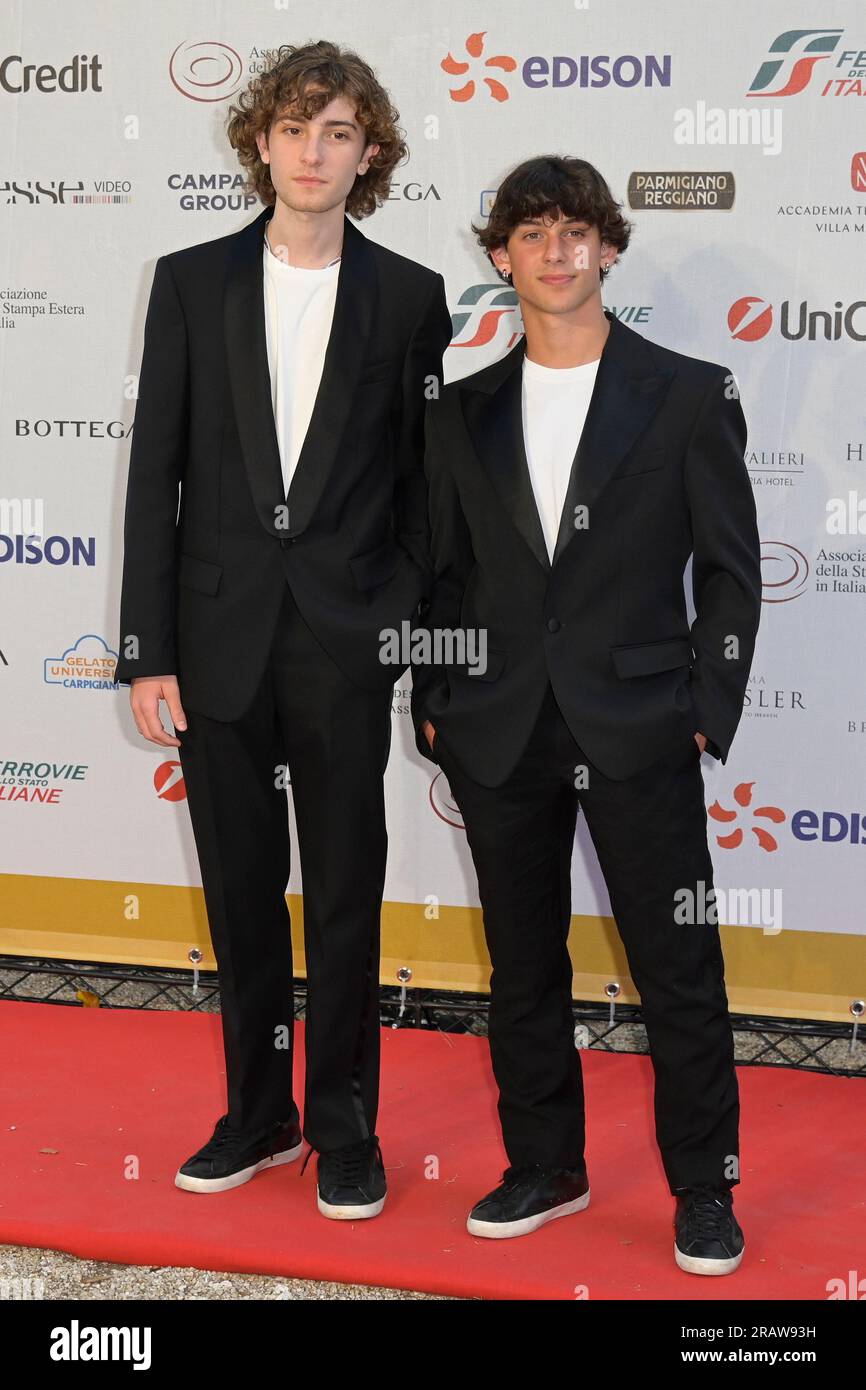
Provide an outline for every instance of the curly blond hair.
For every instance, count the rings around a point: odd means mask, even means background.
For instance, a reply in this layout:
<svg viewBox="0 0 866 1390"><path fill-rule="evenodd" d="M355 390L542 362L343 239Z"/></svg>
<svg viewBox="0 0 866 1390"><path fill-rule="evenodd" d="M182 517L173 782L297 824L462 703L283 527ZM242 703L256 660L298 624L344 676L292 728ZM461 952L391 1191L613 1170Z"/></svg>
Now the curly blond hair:
<svg viewBox="0 0 866 1390"><path fill-rule="evenodd" d="M275 117L286 108L308 120L337 96L344 95L355 103L357 120L365 132L366 142L380 145L363 175L358 174L346 200L346 212L358 220L368 216L388 198L393 169L409 155L403 132L398 126L399 113L370 67L354 52L327 41L321 40L298 46L285 45L265 53L269 66L252 80L227 113L227 133L230 144L237 151L239 162L247 170L246 189L267 206L275 205L276 195L268 165L262 161L256 141L257 133L268 132Z"/></svg>

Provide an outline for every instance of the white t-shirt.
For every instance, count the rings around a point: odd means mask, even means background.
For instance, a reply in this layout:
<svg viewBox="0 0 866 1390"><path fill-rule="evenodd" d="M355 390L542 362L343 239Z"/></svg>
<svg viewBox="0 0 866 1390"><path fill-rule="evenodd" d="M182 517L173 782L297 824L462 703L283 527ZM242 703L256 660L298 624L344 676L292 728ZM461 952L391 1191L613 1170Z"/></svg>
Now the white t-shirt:
<svg viewBox="0 0 866 1390"><path fill-rule="evenodd" d="M600 360L569 368L550 368L536 363L524 355L522 381L522 412L525 450L533 491L551 562L554 554L572 464L583 428Z"/></svg>
<svg viewBox="0 0 866 1390"><path fill-rule="evenodd" d="M323 268L301 268L290 265L271 250L265 234L264 241L264 296L267 348L273 410L286 496L307 431L320 381L333 317L340 261L339 257Z"/></svg>

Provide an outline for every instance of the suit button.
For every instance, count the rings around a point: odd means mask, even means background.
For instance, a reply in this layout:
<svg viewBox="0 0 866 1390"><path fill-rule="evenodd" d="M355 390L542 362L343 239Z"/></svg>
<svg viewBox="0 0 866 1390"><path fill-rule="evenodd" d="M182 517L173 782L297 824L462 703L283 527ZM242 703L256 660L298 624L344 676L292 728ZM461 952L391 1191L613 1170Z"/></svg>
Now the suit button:
<svg viewBox="0 0 866 1390"><path fill-rule="evenodd" d="M548 632L554 633L559 631L561 626L560 621L555 618L550 618L547 623Z"/></svg>

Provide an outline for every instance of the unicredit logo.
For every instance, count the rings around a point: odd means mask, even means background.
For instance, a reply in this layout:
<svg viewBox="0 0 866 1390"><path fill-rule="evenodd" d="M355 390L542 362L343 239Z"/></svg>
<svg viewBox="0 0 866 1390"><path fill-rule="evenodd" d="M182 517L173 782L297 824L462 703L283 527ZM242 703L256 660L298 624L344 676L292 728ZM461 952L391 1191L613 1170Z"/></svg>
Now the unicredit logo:
<svg viewBox="0 0 866 1390"><path fill-rule="evenodd" d="M780 337L792 341L838 341L845 338L858 342L866 342L866 301L855 301L847 305L840 301L835 301L831 308L812 308L805 300L796 305L786 299L780 306L778 324ZM746 296L734 302L727 314L728 327L734 339L749 342L765 337L773 326L774 320L773 306L759 296Z"/></svg>
<svg viewBox="0 0 866 1390"><path fill-rule="evenodd" d="M765 336L772 326L773 316L772 306L761 298L754 296L747 296L736 301L729 310L727 320L733 338L745 341L754 341Z"/></svg>
<svg viewBox="0 0 866 1390"><path fill-rule="evenodd" d="M8 93L19 94L34 91L45 93L63 93L102 92L100 81L102 65L98 55L76 54L64 65L58 68L51 64L27 62L21 55L11 55L0 60L0 87Z"/></svg>
<svg viewBox="0 0 866 1390"><path fill-rule="evenodd" d="M180 761L170 760L159 765L153 777L153 785L159 799L169 802L179 802L186 799L186 791L185 782Z"/></svg>

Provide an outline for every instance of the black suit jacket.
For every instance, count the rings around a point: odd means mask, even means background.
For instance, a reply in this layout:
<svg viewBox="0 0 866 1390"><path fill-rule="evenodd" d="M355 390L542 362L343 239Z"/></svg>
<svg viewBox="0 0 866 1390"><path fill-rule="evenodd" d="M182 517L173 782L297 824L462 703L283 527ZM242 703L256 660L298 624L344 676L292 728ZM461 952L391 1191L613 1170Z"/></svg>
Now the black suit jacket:
<svg viewBox="0 0 866 1390"><path fill-rule="evenodd" d="M652 343L605 311L610 325L570 479L552 565L549 560L526 461L520 408L525 337L497 362L449 386L427 407L425 469L428 477L434 583L428 603L421 603L426 629L486 629L487 671L470 675L469 664L413 662L412 712L418 750L435 763L420 725L429 718L450 754L479 783L496 787L510 774L526 743L549 681L573 735L592 763L614 781L632 776L697 730L708 737L708 750L724 762L740 717L759 621L761 597L760 555L755 503L744 459L747 427L726 368L674 352ZM688 625L683 576L690 554L696 619ZM575 507L586 506L588 525L575 529Z"/></svg>
<svg viewBox="0 0 866 1390"><path fill-rule="evenodd" d="M361 687L375 689L393 683L403 669L380 661L380 631L412 618L430 582L422 422L431 378L441 381L443 354L452 334L442 276L369 240L346 218L333 321L314 410L287 496L284 491L271 397L263 296L263 238L270 207L235 233L161 257L156 265L147 318L126 496L118 680L126 684L135 676L177 674L184 704L216 719L231 720L244 713L263 673L286 581L305 620L344 672Z"/></svg>

